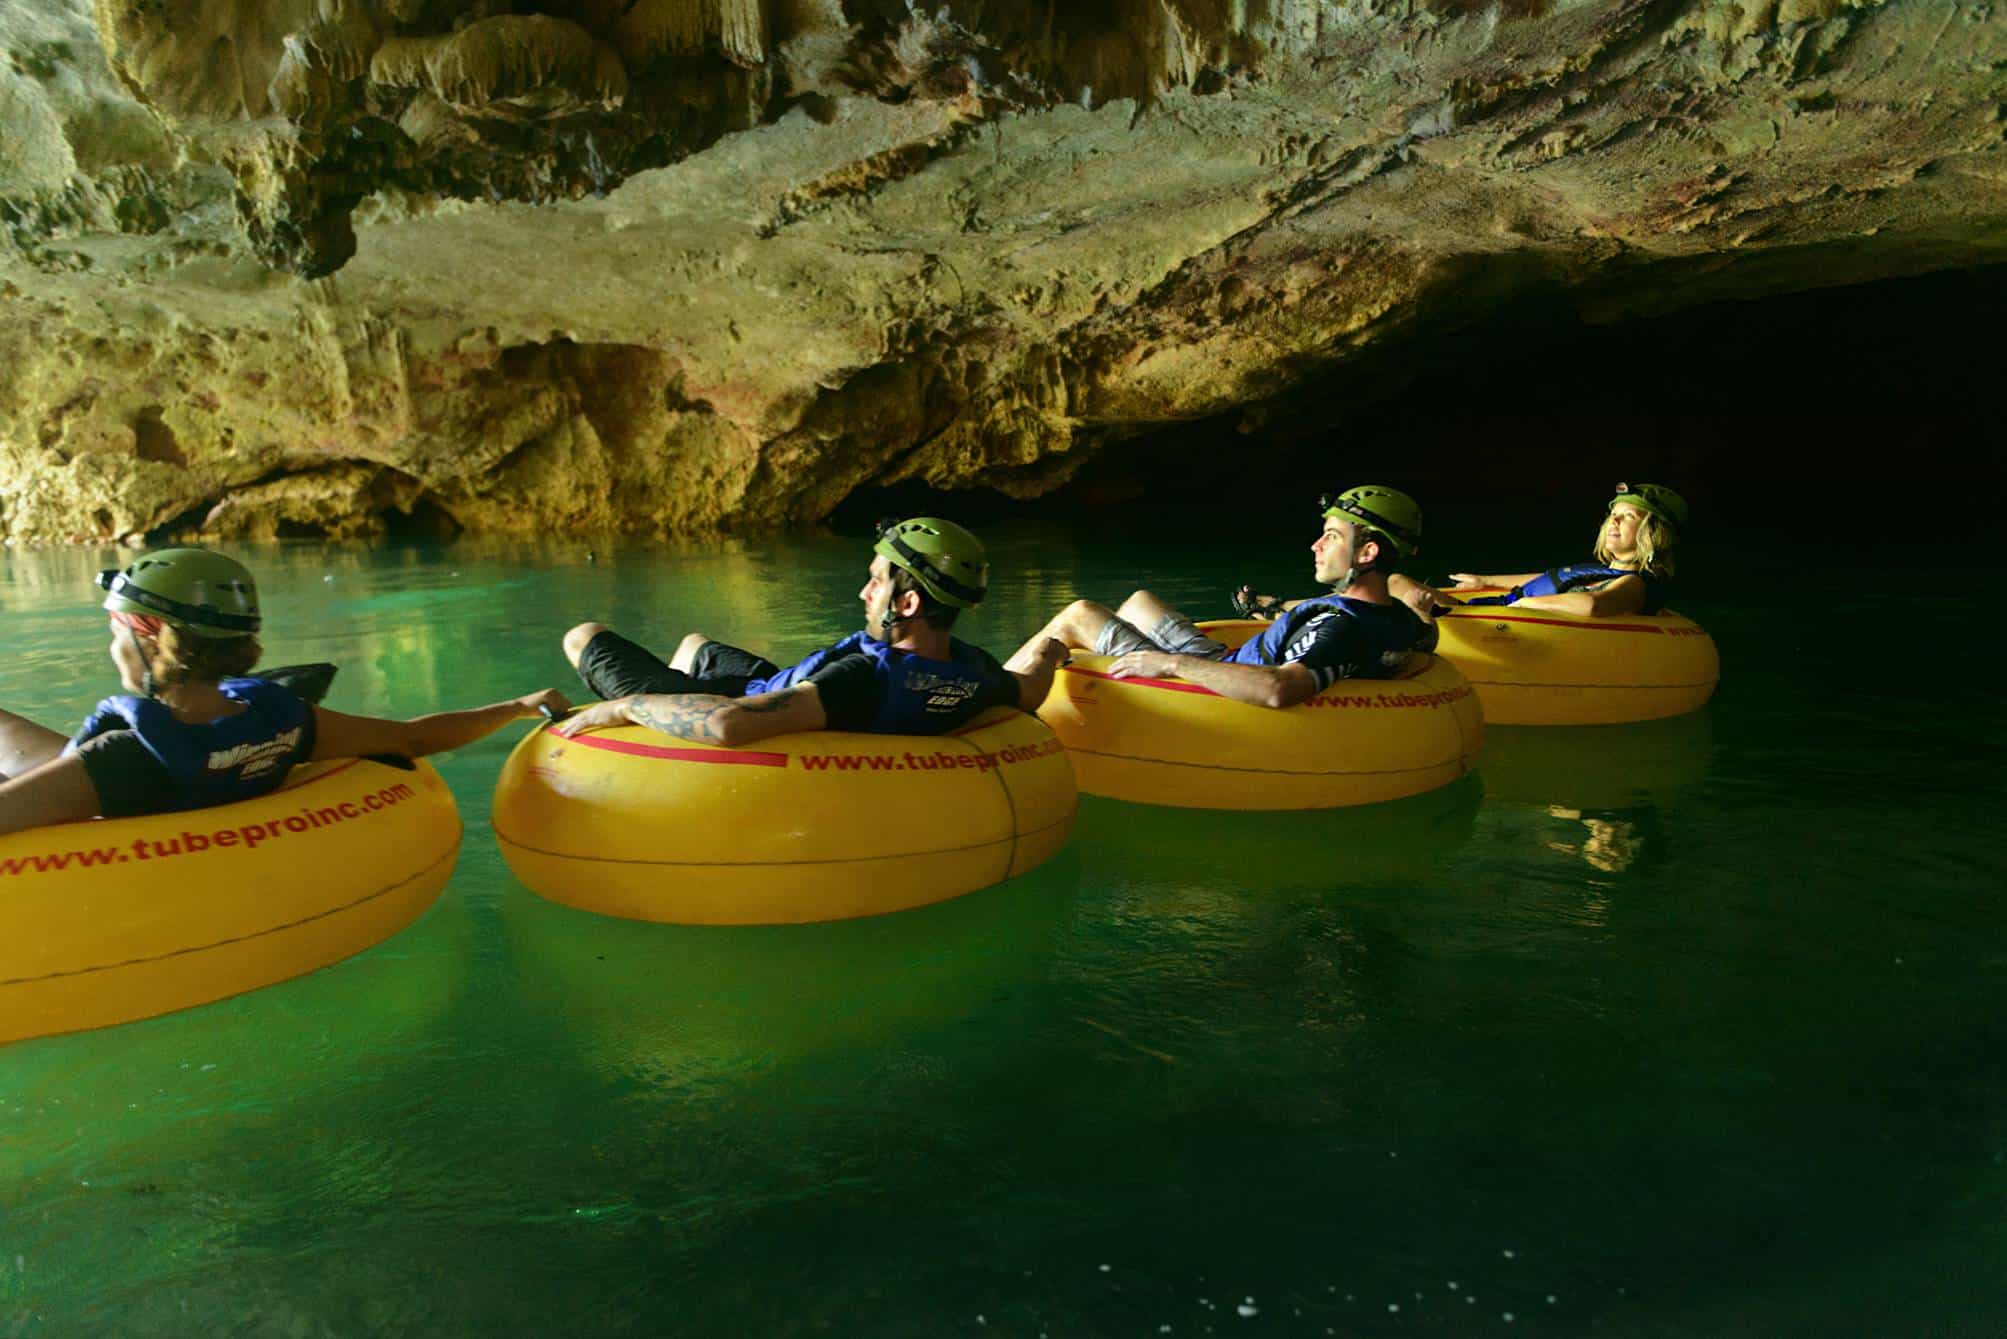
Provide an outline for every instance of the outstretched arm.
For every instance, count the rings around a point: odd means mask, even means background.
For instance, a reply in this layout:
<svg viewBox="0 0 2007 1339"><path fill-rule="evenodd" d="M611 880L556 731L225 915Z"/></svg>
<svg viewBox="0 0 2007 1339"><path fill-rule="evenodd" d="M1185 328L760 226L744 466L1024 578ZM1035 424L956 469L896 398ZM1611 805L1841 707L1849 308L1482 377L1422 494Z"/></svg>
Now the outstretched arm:
<svg viewBox="0 0 2007 1339"><path fill-rule="evenodd" d="M36 827L93 818L100 813L100 800L81 758L73 755L54 759L38 768L0 784L0 836Z"/></svg>
<svg viewBox="0 0 2007 1339"><path fill-rule="evenodd" d="M1033 649L1030 667L1022 672L1013 671L1012 676L1019 686L1019 706L1023 711L1034 712L1049 695L1056 670L1070 660L1070 648L1063 642L1055 638L1049 638Z"/></svg>
<svg viewBox="0 0 2007 1339"><path fill-rule="evenodd" d="M312 760L391 754L414 758L459 748L483 738L515 720L536 715L545 705L560 713L569 707L565 697L551 689L476 709L432 714L404 721L350 715L315 707L316 737Z"/></svg>
<svg viewBox="0 0 2007 1339"><path fill-rule="evenodd" d="M1622 576L1594 587L1551 595L1522 597L1511 606L1517 610L1542 610L1597 617L1617 617L1636 614L1644 609L1648 592L1643 581L1635 576Z"/></svg>
<svg viewBox="0 0 2007 1339"><path fill-rule="evenodd" d="M645 726L676 738L699 743L728 746L748 744L780 734L826 729L827 719L816 685L807 682L780 691L736 699L712 694L663 694L639 695L592 704L566 718L555 730L566 738L587 730L630 724Z"/></svg>
<svg viewBox="0 0 2007 1339"><path fill-rule="evenodd" d="M1493 574L1451 573L1450 578L1453 583L1452 590L1465 590L1489 588L1508 589L1526 584L1542 574L1538 572L1513 574Z"/></svg>
<svg viewBox="0 0 2007 1339"><path fill-rule="evenodd" d="M1147 651L1129 653L1115 660L1109 670L1113 677L1177 678L1191 682L1233 700L1271 708L1283 708L1305 701L1317 692L1314 673L1297 661L1279 666L1251 665L1211 660L1199 657Z"/></svg>

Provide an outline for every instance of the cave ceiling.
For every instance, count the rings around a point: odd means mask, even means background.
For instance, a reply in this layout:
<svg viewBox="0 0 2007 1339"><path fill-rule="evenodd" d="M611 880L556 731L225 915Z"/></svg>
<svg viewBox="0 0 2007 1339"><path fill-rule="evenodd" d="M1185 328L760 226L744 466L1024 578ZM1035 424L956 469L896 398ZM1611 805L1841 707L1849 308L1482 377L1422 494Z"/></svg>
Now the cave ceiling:
<svg viewBox="0 0 2007 1339"><path fill-rule="evenodd" d="M1259 442L1310 430L1292 407L1374 396L1388 348L1415 348L1533 295L1563 295L1597 319L1992 262L2007 249L2007 5L1951 0L1195 0L909 4L875 0L580 0L579 4L380 0L7 0L0 9L0 535L10 542L160 536L369 535L419 512L470 531L698 533L820 520L855 488L911 482L1036 496L1062 486L1104 447L1175 424L1221 418Z"/></svg>

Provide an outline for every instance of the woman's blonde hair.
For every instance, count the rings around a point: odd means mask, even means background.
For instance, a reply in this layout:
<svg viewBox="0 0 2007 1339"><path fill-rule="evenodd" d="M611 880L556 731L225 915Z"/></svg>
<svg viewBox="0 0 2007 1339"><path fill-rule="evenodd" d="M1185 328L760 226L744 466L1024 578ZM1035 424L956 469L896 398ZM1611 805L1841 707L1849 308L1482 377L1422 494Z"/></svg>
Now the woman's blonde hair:
<svg viewBox="0 0 2007 1339"><path fill-rule="evenodd" d="M262 648L256 636L247 635L225 638L206 637L183 631L172 624L165 624L156 640L159 657L154 669L154 679L157 685L165 687L192 682L213 682L248 674L261 656Z"/></svg>
<svg viewBox="0 0 2007 1339"><path fill-rule="evenodd" d="M1635 556L1639 566L1644 572L1659 580L1667 580L1674 577L1679 539L1677 529L1655 514L1639 509L1640 523L1637 531ZM1606 528L1599 526L1594 553L1595 560L1607 564L1613 562L1616 555L1609 548Z"/></svg>

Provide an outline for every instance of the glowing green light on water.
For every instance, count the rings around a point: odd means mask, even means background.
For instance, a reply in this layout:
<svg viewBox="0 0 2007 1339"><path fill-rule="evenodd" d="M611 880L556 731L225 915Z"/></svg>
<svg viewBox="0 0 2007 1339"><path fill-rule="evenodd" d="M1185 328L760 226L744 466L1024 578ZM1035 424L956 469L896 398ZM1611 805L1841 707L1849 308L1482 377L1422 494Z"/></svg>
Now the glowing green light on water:
<svg viewBox="0 0 2007 1339"><path fill-rule="evenodd" d="M442 760L469 831L455 878L431 913L380 948L307 978L145 1024L0 1048L0 1334L237 1331L489 1333L949 1333L981 1314L995 1333L1187 1332L1239 1297L1249 1324L1357 1333L1372 1314L1453 1327L1475 1307L1611 1332L2001 1330L2002 1172L1996 832L2002 729L1983 676L1904 693L1915 671L1893 639L1856 639L1839 667L1759 649L1821 646L1812 605L1695 586L1681 593L1722 645L1728 675L1706 715L1643 727L1491 731L1475 777L1395 806L1317 814L1210 814L1084 802L1072 847L1029 879L909 914L826 926L692 930L599 919L541 901L508 878L485 824L506 735ZM570 682L557 637L595 617L664 648L696 629L790 659L853 629L867 545L819 538L688 552L583 544L247 548L268 603L271 661L338 660L335 708L413 714ZM1074 593L1118 599L1137 582L1137 552L1178 568L1149 583L1199 613L1249 576L1256 538L1191 527L1174 560L1143 543L1023 525L989 532L994 594L964 632L1002 652ZM0 556L0 706L66 725L112 688L88 579L110 554L12 551ZM1912 598L1849 594L1849 618L1903 627ZM1991 588L1981 571L1949 577L1956 610ZM1431 561L1485 568L1478 538ZM1764 571L1760 535L1738 551Z"/></svg>

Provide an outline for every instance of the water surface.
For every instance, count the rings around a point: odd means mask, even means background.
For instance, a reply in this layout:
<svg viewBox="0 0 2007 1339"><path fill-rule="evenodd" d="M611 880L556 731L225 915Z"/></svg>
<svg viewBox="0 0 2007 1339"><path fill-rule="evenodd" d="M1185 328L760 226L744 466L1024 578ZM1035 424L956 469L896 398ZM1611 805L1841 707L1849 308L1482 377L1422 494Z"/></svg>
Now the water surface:
<svg viewBox="0 0 2007 1339"><path fill-rule="evenodd" d="M687 929L611 921L542 902L507 875L487 827L490 787L515 730L441 760L469 827L455 879L419 924L377 949L307 978L151 1022L0 1048L0 1335L465 1333L1031 1335L1518 1333L1656 1335L2002 1332L2007 1138L2007 954L1999 929L2002 716L1970 612L1996 574L1982 567L1866 593L1792 568L1792 593L1695 576L1676 601L1721 642L1726 680L1706 712L1654 726L1492 731L1477 775L1436 794L1373 809L1292 815L1199 814L1084 800L1072 847L1035 875L931 909L822 927ZM666 649L695 629L789 658L852 629L865 552L857 538L804 537L684 550L635 544L246 547L266 591L268 661L337 660L337 709L407 715L571 683L556 643L571 622L595 616ZM992 527L996 595L964 633L1002 653L1076 592L1118 599L1146 568L1161 593L1208 613L1244 578L1280 586L1305 566L1295 538L1017 521ZM113 553L12 551L0 557L0 706L67 726L112 686L88 577ZM1440 568L1537 566L1567 553L1476 537L1431 556ZM1891 631L1947 628L1943 654Z"/></svg>

